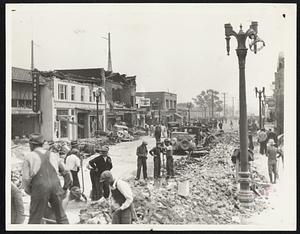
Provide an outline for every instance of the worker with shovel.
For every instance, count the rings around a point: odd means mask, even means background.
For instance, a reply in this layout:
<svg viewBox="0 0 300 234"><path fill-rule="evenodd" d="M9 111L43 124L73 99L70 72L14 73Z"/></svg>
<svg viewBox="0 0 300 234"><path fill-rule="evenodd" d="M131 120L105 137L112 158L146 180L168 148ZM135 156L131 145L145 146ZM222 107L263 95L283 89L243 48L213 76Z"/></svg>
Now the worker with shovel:
<svg viewBox="0 0 300 234"><path fill-rule="evenodd" d="M22 169L22 182L25 192L31 196L29 220L29 224L40 224L45 213L48 203L49 202L55 215L56 222L59 224L68 224L69 222L62 205L62 196L72 183L72 178L69 171L67 171L57 155L43 148L44 140L43 136L39 134L31 134L29 142L31 152L26 155L25 158ZM62 188L59 180L58 173L64 176L65 182L64 187Z"/></svg>
<svg viewBox="0 0 300 234"><path fill-rule="evenodd" d="M136 217L133 205L133 196L132 191L130 185L126 182L120 179L115 179L110 171L105 171L101 174L100 181L101 182L108 183L111 190L111 198L112 220L112 224L132 224L132 222Z"/></svg>

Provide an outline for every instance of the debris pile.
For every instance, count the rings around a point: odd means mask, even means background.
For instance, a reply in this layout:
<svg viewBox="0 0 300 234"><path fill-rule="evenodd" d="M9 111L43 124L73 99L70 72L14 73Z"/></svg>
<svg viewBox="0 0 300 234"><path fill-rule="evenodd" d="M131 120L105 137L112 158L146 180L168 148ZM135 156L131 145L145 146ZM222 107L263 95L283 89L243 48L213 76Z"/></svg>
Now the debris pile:
<svg viewBox="0 0 300 234"><path fill-rule="evenodd" d="M80 210L80 216L79 214L80 219L79 224L107 224L111 223L111 219L112 219L111 215L110 208L109 204L107 200L104 199L100 202L92 202L88 204L87 208Z"/></svg>
<svg viewBox="0 0 300 234"><path fill-rule="evenodd" d="M233 135L225 135L218 138L218 142L214 148L210 150L210 153L200 158L183 157L175 161L175 179L148 180L148 182L129 180L135 196L134 201L134 205L137 216L136 224L237 224L241 223L243 219L248 217L265 209L267 205L265 200L259 194L253 193L254 199L253 207L249 209L243 209L238 200L238 184L236 184L234 167L231 161L231 155L233 151L237 146L237 137ZM183 181L189 181L189 195L185 196L179 195L178 190L179 184ZM93 222L99 219L92 215L90 217L90 211L85 211L88 217L83 223ZM264 178L254 169L253 177L258 181ZM100 217L103 216L101 209L99 207Z"/></svg>

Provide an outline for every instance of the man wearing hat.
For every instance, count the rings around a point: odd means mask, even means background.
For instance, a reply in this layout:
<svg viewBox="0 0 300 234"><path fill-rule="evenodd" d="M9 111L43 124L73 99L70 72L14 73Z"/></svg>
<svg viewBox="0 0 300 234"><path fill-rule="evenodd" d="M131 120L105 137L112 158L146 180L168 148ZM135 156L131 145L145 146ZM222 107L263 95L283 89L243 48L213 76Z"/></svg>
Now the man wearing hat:
<svg viewBox="0 0 300 234"><path fill-rule="evenodd" d="M136 180L139 180L140 176L141 169L143 166L143 177L145 181L147 178L147 153L148 155L147 144L149 144L145 141L142 141L142 143L141 145L137 147L136 156L137 154L137 173Z"/></svg>
<svg viewBox="0 0 300 234"><path fill-rule="evenodd" d="M156 147L152 148L149 152L150 155L153 156L154 164L154 178L160 178L161 176L161 158L162 148L162 144L161 142L157 142L156 145Z"/></svg>
<svg viewBox="0 0 300 234"><path fill-rule="evenodd" d="M268 158L268 170L270 181L271 183L276 184L276 179L278 179L277 162L277 157L278 153L280 155L281 153L276 146L276 144L274 140L272 139L270 139L268 143L266 154L266 155ZM274 181L273 178L273 173L274 175Z"/></svg>
<svg viewBox="0 0 300 234"><path fill-rule="evenodd" d="M43 149L44 139L42 135L38 134L31 134L29 144L31 151L25 157L22 169L22 181L25 192L31 196L29 224L40 224L47 208L48 202L50 203L51 208L55 214L56 222L59 224L69 224L68 219L62 206L62 199L66 191L72 183L72 178L70 172L65 169L64 165L56 154L47 150ZM58 175L58 174L59 172L64 178L65 183L62 189Z"/></svg>
<svg viewBox="0 0 300 234"><path fill-rule="evenodd" d="M169 139L165 139L166 151L166 160L167 158L166 166L167 174L167 178L172 177L174 177L174 170L173 153L173 148L171 142L171 140Z"/></svg>
<svg viewBox="0 0 300 234"><path fill-rule="evenodd" d="M111 189L111 198L112 220L112 224L131 224L133 219L134 210L133 205L133 196L132 191L130 185L126 182L120 179L115 179L112 175L110 171L105 171L101 174L100 181L108 184Z"/></svg>
<svg viewBox="0 0 300 234"><path fill-rule="evenodd" d="M108 170L108 171L112 169L112 163L111 159L108 155L109 147L107 146L103 146L103 147L96 149L95 150L97 154L97 156L91 160L89 162L88 166L91 171L90 170L90 174L92 185L92 192L91 199L94 200L98 200L103 196L108 199L109 193L109 188L107 184L99 182L102 172Z"/></svg>
<svg viewBox="0 0 300 234"><path fill-rule="evenodd" d="M80 188L80 185L78 177L78 173L80 169L81 163L80 157L80 153L78 149L76 148L72 148L69 155L65 158L66 169L70 171L72 175L73 181L73 183L71 187L76 186L79 188Z"/></svg>

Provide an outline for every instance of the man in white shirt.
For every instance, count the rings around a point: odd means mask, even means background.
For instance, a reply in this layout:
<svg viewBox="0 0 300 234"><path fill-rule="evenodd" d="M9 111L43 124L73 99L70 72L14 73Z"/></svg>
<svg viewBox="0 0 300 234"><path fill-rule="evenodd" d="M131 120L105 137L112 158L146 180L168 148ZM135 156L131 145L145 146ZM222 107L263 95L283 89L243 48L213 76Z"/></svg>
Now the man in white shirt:
<svg viewBox="0 0 300 234"><path fill-rule="evenodd" d="M78 177L78 173L80 169L81 163L81 161L79 157L78 157L80 154L79 150L75 148L73 148L70 152L70 153L65 159L66 169L70 171L72 175L73 181L73 183L71 187L78 186L76 187L80 188L80 185Z"/></svg>
<svg viewBox="0 0 300 234"><path fill-rule="evenodd" d="M105 171L101 174L100 181L101 182L107 183L110 185L111 191L111 208L113 213L112 214L112 224L130 224L132 223L133 215L133 198L132 191L130 185L126 182L120 179L114 179L110 171Z"/></svg>

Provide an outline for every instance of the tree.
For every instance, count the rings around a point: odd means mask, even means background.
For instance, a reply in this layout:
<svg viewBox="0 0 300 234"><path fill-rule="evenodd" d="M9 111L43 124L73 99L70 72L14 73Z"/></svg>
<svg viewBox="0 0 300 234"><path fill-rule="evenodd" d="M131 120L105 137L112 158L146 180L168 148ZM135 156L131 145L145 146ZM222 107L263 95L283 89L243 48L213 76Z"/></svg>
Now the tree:
<svg viewBox="0 0 300 234"><path fill-rule="evenodd" d="M213 114L214 110L215 111L219 112L223 110L222 106L222 102L218 96L216 96L220 93L218 91L211 89L207 89L209 90L203 91L195 98L193 98L194 103L198 106L204 110L205 116L206 118L206 109L208 108L209 112Z"/></svg>

